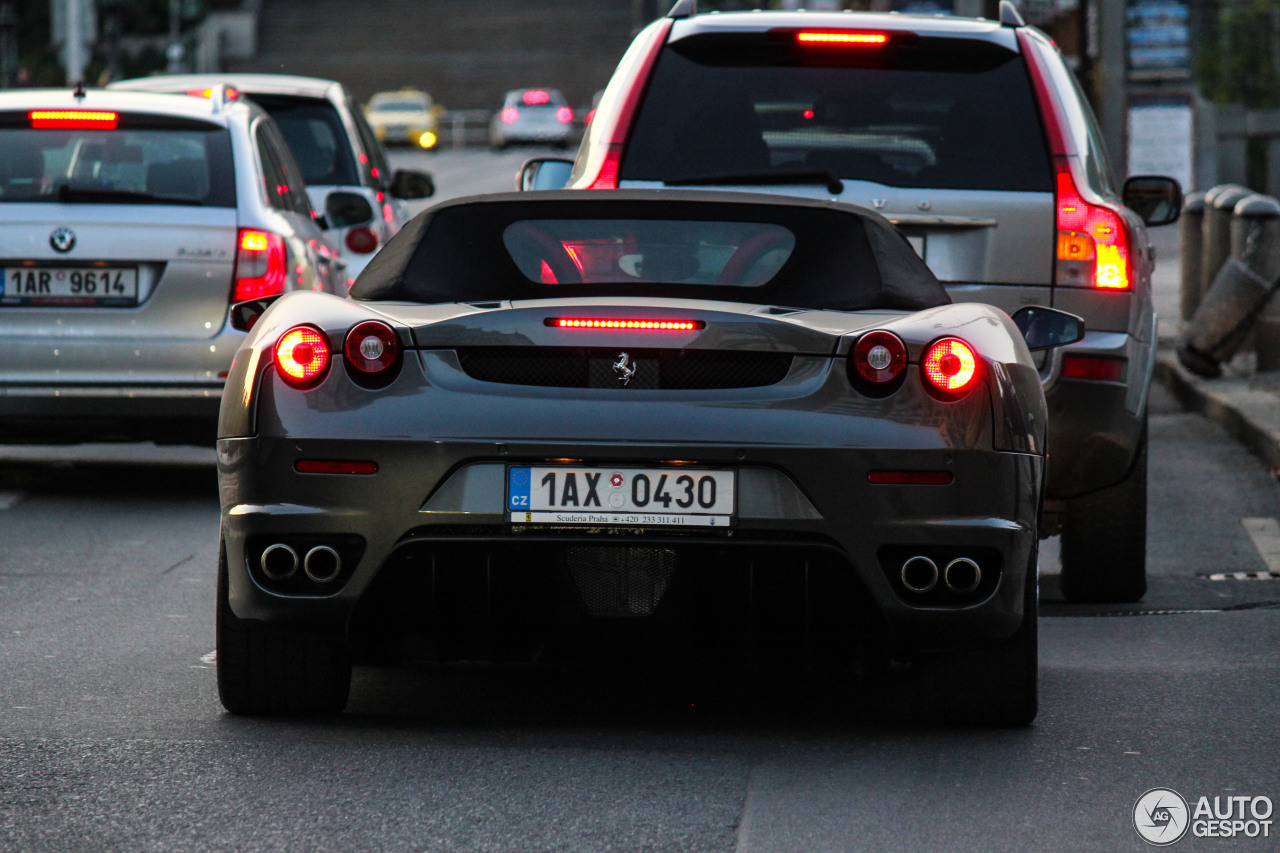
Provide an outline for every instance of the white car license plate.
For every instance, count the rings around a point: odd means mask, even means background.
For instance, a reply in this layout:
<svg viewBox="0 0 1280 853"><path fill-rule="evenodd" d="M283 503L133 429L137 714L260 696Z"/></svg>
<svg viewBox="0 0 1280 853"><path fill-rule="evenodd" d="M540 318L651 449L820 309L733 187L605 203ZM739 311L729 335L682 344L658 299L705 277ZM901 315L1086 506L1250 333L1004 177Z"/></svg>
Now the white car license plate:
<svg viewBox="0 0 1280 853"><path fill-rule="evenodd" d="M136 305L138 294L138 274L136 268L106 267L51 267L21 266L0 268L0 300L3 304L52 305Z"/></svg>
<svg viewBox="0 0 1280 853"><path fill-rule="evenodd" d="M581 468L557 466L513 466L508 469L508 501L509 519L513 523L652 525L726 527L731 524L735 506L735 473L730 470L682 468Z"/></svg>

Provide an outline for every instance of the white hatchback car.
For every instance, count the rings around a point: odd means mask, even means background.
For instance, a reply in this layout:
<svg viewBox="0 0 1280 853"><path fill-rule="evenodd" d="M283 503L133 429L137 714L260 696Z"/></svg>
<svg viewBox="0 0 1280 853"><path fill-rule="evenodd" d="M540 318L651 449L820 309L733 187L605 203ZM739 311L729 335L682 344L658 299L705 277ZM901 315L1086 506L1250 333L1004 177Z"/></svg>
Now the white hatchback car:
<svg viewBox="0 0 1280 853"><path fill-rule="evenodd" d="M165 75L121 81L110 85L112 89L181 93L205 97L219 85L230 87L236 94L252 98L275 120L301 169L314 210L324 212L331 192L357 193L365 198L372 211L362 219L348 216L349 224L338 228L330 221L326 232L348 265L348 276L352 280L411 215L402 201L426 198L434 194L434 182L428 173L409 170L390 170L383 148L348 92L335 80L275 74L198 74L194 75Z"/></svg>
<svg viewBox="0 0 1280 853"><path fill-rule="evenodd" d="M226 100L220 88L207 99L144 93L59 89L0 93L0 347L0 434L8 443L127 439L190 443L211 442L223 386L242 335L228 324L230 304L296 289L346 294L346 270L316 223L300 172L274 121L250 100ZM334 215L354 198L334 198Z"/></svg>

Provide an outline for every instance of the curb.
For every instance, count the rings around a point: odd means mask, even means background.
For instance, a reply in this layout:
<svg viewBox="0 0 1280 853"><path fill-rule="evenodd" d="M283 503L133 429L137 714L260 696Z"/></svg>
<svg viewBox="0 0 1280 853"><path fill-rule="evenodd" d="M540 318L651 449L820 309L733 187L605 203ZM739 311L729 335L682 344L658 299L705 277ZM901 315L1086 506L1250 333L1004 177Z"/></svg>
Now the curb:
<svg viewBox="0 0 1280 853"><path fill-rule="evenodd" d="M1249 378L1226 375L1215 379L1204 379L1186 370L1178 360L1172 343L1161 342L1157 355L1154 378L1170 391L1184 409L1204 415L1218 424L1235 439L1274 469L1280 469L1280 397L1273 390L1263 390L1253 387Z"/></svg>

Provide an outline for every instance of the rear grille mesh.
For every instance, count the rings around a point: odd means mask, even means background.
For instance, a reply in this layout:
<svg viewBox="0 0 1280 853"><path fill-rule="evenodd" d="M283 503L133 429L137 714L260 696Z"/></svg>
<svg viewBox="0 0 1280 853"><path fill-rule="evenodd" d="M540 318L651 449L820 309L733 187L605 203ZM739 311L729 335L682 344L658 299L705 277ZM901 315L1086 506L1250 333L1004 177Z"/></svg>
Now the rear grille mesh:
<svg viewBox="0 0 1280 853"><path fill-rule="evenodd" d="M638 547L608 547L569 547L566 552L567 567L587 611L594 616L617 617L648 616L656 608L671 579L676 567L676 552L668 548Z"/></svg>
<svg viewBox="0 0 1280 853"><path fill-rule="evenodd" d="M634 362L635 372L625 387L612 367L624 349L583 348L484 347L457 349L460 366L468 376L481 381L532 386L580 388L625 388L629 390L685 390L759 387L780 383L790 370L793 355L787 353L662 349L625 350Z"/></svg>

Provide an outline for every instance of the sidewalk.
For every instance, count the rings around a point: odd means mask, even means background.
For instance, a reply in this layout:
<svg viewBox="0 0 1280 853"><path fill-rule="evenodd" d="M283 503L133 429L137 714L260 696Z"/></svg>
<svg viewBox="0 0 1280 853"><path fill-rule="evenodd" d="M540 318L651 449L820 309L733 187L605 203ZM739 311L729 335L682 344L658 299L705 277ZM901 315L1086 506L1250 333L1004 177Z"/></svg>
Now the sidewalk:
<svg viewBox="0 0 1280 853"><path fill-rule="evenodd" d="M1171 391L1184 408L1204 415L1217 423L1242 444L1274 469L1280 469L1280 373L1255 373L1253 353L1241 354L1223 366L1223 375L1215 379L1205 379L1189 372L1177 361L1176 350L1182 326L1179 316L1180 274L1178 224L1153 229L1151 233L1157 253L1157 267L1153 279L1153 296L1159 319L1159 347L1154 379Z"/></svg>

